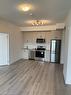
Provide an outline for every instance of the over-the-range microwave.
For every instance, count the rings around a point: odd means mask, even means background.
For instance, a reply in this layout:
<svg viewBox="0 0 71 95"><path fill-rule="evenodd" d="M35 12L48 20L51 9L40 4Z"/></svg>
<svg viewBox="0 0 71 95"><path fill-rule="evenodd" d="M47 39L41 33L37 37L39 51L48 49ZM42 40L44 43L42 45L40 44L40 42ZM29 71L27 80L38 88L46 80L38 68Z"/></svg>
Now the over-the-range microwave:
<svg viewBox="0 0 71 95"><path fill-rule="evenodd" d="M44 38L37 38L36 41L36 43L45 43L46 42Z"/></svg>

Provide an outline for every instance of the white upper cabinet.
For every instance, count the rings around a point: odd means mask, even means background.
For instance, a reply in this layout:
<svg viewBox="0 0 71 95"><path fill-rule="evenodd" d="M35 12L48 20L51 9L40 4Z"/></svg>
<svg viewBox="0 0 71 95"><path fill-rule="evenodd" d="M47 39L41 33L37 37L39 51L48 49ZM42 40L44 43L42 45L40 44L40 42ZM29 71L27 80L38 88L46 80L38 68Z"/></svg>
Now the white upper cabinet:
<svg viewBox="0 0 71 95"><path fill-rule="evenodd" d="M62 31L50 31L46 32L42 31L44 32L24 32L23 35L23 39L24 43L36 43L36 39L39 38L45 38L47 44L48 43L49 43L51 39L61 39L62 35L62 32L61 34Z"/></svg>

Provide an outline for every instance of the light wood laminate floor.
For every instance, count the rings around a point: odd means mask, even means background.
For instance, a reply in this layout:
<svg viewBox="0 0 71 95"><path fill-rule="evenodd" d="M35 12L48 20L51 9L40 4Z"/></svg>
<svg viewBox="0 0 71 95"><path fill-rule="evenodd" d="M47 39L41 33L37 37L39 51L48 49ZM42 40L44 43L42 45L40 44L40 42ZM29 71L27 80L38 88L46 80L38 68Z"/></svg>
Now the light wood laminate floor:
<svg viewBox="0 0 71 95"><path fill-rule="evenodd" d="M58 64L54 64L44 63L39 62L30 60L29 61L27 60L19 60L21 61L17 62L16 63L9 66L1 66L0 69L0 95L71 95L71 87L69 86L65 86L63 80L63 76L62 71L63 73L62 65Z"/></svg>

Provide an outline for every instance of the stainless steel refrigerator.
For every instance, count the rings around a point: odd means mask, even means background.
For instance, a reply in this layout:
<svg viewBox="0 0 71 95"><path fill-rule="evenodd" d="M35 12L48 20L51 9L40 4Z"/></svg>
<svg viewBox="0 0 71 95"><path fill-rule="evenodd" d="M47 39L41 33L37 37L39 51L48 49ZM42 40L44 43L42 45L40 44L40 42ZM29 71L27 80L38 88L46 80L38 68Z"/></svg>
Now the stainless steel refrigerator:
<svg viewBox="0 0 71 95"><path fill-rule="evenodd" d="M50 46L50 62L55 63L60 63L60 59L61 49L61 40L59 40L53 39L52 41L51 39Z"/></svg>

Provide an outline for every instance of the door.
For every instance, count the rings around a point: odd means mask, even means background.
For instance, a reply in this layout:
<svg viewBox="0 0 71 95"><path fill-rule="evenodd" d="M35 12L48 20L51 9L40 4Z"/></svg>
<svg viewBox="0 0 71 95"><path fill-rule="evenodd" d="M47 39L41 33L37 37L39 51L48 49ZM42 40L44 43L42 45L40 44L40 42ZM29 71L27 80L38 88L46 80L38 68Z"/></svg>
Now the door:
<svg viewBox="0 0 71 95"><path fill-rule="evenodd" d="M8 65L9 63L9 38L8 34L2 33L0 33L0 65Z"/></svg>

